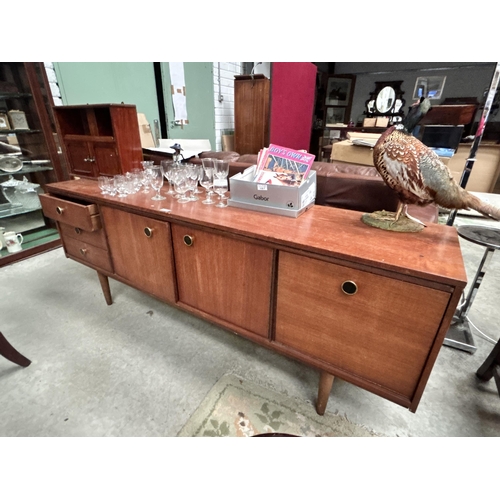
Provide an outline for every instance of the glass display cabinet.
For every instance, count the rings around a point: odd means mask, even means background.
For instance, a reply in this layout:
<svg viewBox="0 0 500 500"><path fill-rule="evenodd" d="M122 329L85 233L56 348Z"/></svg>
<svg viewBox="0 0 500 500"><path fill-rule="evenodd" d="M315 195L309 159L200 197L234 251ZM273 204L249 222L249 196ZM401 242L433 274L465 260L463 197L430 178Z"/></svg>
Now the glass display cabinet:
<svg viewBox="0 0 500 500"><path fill-rule="evenodd" d="M58 142L52 109L53 101L44 65L38 62L0 62L0 247L0 267L60 245L59 235L53 221L44 217L38 194L45 192L45 184L68 179L67 171ZM17 234L20 245L9 246L3 235L10 232Z"/></svg>

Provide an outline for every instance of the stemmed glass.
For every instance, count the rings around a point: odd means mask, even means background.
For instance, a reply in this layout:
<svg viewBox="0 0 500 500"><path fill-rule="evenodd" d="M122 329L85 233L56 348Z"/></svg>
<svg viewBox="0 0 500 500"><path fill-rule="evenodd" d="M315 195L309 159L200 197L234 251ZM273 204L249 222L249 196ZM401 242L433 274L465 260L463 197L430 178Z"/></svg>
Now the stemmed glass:
<svg viewBox="0 0 500 500"><path fill-rule="evenodd" d="M180 195L176 200L180 203L186 203L191 201L189 197L186 196L186 192L190 189L187 176L187 172L185 168L178 167L173 169L172 174L172 180L174 184L174 188L176 192Z"/></svg>
<svg viewBox="0 0 500 500"><path fill-rule="evenodd" d="M216 159L213 159L214 169L214 191L215 189L217 179L227 179L229 171L229 161ZM220 199L224 199L227 197L224 194L220 195ZM223 185L220 182L219 185Z"/></svg>
<svg viewBox="0 0 500 500"><path fill-rule="evenodd" d="M213 204L216 202L212 199L213 189L212 191L213 185L213 167L205 167L205 164L202 169L200 184L206 191L206 198L201 202L204 204Z"/></svg>
<svg viewBox="0 0 500 500"><path fill-rule="evenodd" d="M142 161L141 164L143 168L143 183L142 181L143 189L142 193L149 193L150 180L148 176L149 174L148 172L149 168L154 166L154 161Z"/></svg>
<svg viewBox="0 0 500 500"><path fill-rule="evenodd" d="M108 177L106 176L99 176L98 179L98 185L102 193L105 194L107 193L107 185L106 185Z"/></svg>
<svg viewBox="0 0 500 500"><path fill-rule="evenodd" d="M194 194L201 194L204 192L200 189L199 188L199 183L201 180L203 168L202 165L196 164L191 164L195 167L197 174L197 180L196 187L193 193Z"/></svg>
<svg viewBox="0 0 500 500"><path fill-rule="evenodd" d="M163 171L161 166L157 165L152 167L148 167L149 173L150 185L156 192L155 196L150 199L156 201L165 200L166 198L160 195L160 191L163 184Z"/></svg>
<svg viewBox="0 0 500 500"><path fill-rule="evenodd" d="M189 197L190 201L195 201L200 200L195 194L197 188L199 177L199 172L198 165L189 163L185 167L187 174L187 180L191 194Z"/></svg>
<svg viewBox="0 0 500 500"><path fill-rule="evenodd" d="M213 191L213 180L215 176L214 173L214 163L215 159L213 158L204 158L202 159L203 171L208 172L208 176L212 179L212 184L207 192L207 199L215 203L212 199ZM207 202L208 205L211 202Z"/></svg>
<svg viewBox="0 0 500 500"><path fill-rule="evenodd" d="M128 191L127 180L126 176L124 175L119 174L114 176L114 184L118 193L118 197L125 197L128 195Z"/></svg>
<svg viewBox="0 0 500 500"><path fill-rule="evenodd" d="M137 168L133 168L132 171L127 174L131 180L133 188L133 192L134 194L140 191L141 187L142 187L143 177L143 170Z"/></svg>
<svg viewBox="0 0 500 500"><path fill-rule="evenodd" d="M219 208L224 208L228 206L222 202L225 198L224 194L228 191L228 182L227 178L214 178L213 184L213 188L215 192L219 195L219 201L215 206Z"/></svg>
<svg viewBox="0 0 500 500"><path fill-rule="evenodd" d="M169 185L169 189L166 194L174 196L176 196L176 193L174 189L173 190L173 185L171 177L172 171L174 167L174 162L170 160L162 160L161 163L161 167L162 165L164 175L167 180Z"/></svg>

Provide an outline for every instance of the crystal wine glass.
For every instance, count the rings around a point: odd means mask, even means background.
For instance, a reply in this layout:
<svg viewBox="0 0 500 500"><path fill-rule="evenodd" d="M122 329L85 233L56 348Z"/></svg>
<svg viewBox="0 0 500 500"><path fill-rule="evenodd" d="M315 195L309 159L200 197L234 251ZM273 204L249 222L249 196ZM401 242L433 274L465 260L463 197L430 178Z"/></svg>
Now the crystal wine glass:
<svg viewBox="0 0 500 500"><path fill-rule="evenodd" d="M194 167L197 173L197 181L195 190L193 194L201 194L204 192L200 189L199 188L199 183L201 180L202 173L203 169L202 165L196 164L192 164Z"/></svg>
<svg viewBox="0 0 500 500"><path fill-rule="evenodd" d="M212 191L213 183L213 166L211 168L203 166L202 170L200 183L202 187L206 190L206 198L201 202L204 204L213 204L216 202L212 199L213 189Z"/></svg>
<svg viewBox="0 0 500 500"><path fill-rule="evenodd" d="M214 169L214 191L215 189L216 179L227 179L229 171L229 161L225 160L213 159ZM220 199L225 199L226 197L223 193Z"/></svg>
<svg viewBox="0 0 500 500"><path fill-rule="evenodd" d="M105 177L106 194L108 194L111 196L116 196L117 192L116 187L114 183L114 178L112 177Z"/></svg>
<svg viewBox="0 0 500 500"><path fill-rule="evenodd" d="M150 199L156 201L165 200L166 198L160 194L161 187L163 186L163 179L164 179L162 167L160 165L156 165L152 167L147 167L150 172L149 176L150 180L150 185L156 192L155 196Z"/></svg>
<svg viewBox="0 0 500 500"><path fill-rule="evenodd" d="M126 197L128 193L126 182L127 179L126 179L125 175L119 174L114 176L114 182L118 195L119 198Z"/></svg>
<svg viewBox="0 0 500 500"><path fill-rule="evenodd" d="M199 172L197 164L188 163L185 168L187 172L187 179L189 187L191 194L189 197L190 201L195 201L200 200L195 194L198 183L199 177Z"/></svg>
<svg viewBox="0 0 500 500"><path fill-rule="evenodd" d="M228 182L227 178L214 178L213 184L213 188L215 192L219 195L219 201L215 206L219 208L223 208L228 207L226 206L228 205L224 204L223 199L225 199L224 195L228 190Z"/></svg>
<svg viewBox="0 0 500 500"><path fill-rule="evenodd" d="M142 161L141 164L143 168L143 183L142 181L143 189L142 193L149 193L150 182L148 171L150 167L154 166L154 162L152 161Z"/></svg>
<svg viewBox="0 0 500 500"><path fill-rule="evenodd" d="M186 203L191 201L189 197L186 196L186 192L190 189L187 177L187 173L185 168L174 168L172 172L172 179L174 184L174 188L176 192L180 195L176 200L180 203Z"/></svg>
<svg viewBox="0 0 500 500"><path fill-rule="evenodd" d="M142 169L134 168L130 173L130 178L132 182L133 188L133 192L134 194L140 191L141 187L142 187L143 175L143 171Z"/></svg>
<svg viewBox="0 0 500 500"><path fill-rule="evenodd" d="M98 185L102 193L102 194L106 194L108 190L107 189L107 181L108 177L106 176L99 176L98 179Z"/></svg>
<svg viewBox="0 0 500 500"><path fill-rule="evenodd" d="M161 167L162 165L164 175L167 180L169 184L169 189L166 194L173 196L177 195L176 194L175 190L173 189L173 185L171 177L171 174L174 167L174 162L171 160L162 160L161 163Z"/></svg>

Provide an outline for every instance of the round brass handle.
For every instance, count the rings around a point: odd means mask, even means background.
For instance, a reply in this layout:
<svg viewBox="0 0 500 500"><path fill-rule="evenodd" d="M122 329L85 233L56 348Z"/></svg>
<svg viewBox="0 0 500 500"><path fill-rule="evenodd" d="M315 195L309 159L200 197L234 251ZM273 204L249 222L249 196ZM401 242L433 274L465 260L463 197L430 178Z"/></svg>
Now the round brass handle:
<svg viewBox="0 0 500 500"><path fill-rule="evenodd" d="M189 235L185 235L183 238L183 240L186 246L192 246L194 241L194 237L193 237Z"/></svg>
<svg viewBox="0 0 500 500"><path fill-rule="evenodd" d="M76 227L74 229L75 233L79 235L80 233L81 235L82 230L80 228Z"/></svg>
<svg viewBox="0 0 500 500"><path fill-rule="evenodd" d="M344 293L348 295L353 295L357 293L358 289L358 287L355 282L351 281L346 281L342 283L341 288Z"/></svg>
<svg viewBox="0 0 500 500"><path fill-rule="evenodd" d="M82 256L86 256L87 252L87 249L83 248L82 249L81 247L80 252Z"/></svg>
<svg viewBox="0 0 500 500"><path fill-rule="evenodd" d="M58 206L57 208L56 206L56 212L61 215L62 214L64 210L63 208Z"/></svg>
<svg viewBox="0 0 500 500"><path fill-rule="evenodd" d="M145 227L144 230L145 235L149 238L151 238L153 233L153 229L149 228L150 227Z"/></svg>

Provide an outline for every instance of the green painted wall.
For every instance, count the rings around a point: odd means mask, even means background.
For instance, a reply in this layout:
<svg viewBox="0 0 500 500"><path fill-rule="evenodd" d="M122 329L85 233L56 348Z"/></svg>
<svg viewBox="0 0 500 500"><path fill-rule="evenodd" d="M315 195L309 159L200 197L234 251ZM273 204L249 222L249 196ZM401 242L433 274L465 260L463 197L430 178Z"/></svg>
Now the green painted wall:
<svg viewBox="0 0 500 500"><path fill-rule="evenodd" d="M175 139L209 139L213 150L216 148L215 129L214 88L213 63L207 62L184 62L184 75L186 90L186 96L187 114L189 123L182 128L178 126L172 126L174 114L171 96L169 67L169 63L161 63L162 77L166 111L168 123L168 137Z"/></svg>
<svg viewBox="0 0 500 500"><path fill-rule="evenodd" d="M62 101L65 105L80 104L117 103L134 104L140 113L144 113L152 126L159 117L153 63L143 62L54 62L54 66L61 92Z"/></svg>
<svg viewBox="0 0 500 500"><path fill-rule="evenodd" d="M53 62L61 93L62 100L64 105L108 103L117 103L134 104L139 112L144 114L152 127L155 120L159 120L159 115L153 62ZM215 149L215 122L214 97L213 63L186 62L184 65L188 116L190 123L183 128L170 126L174 118L172 102L170 96L169 63L161 63L166 113L168 123L167 138L209 139Z"/></svg>

